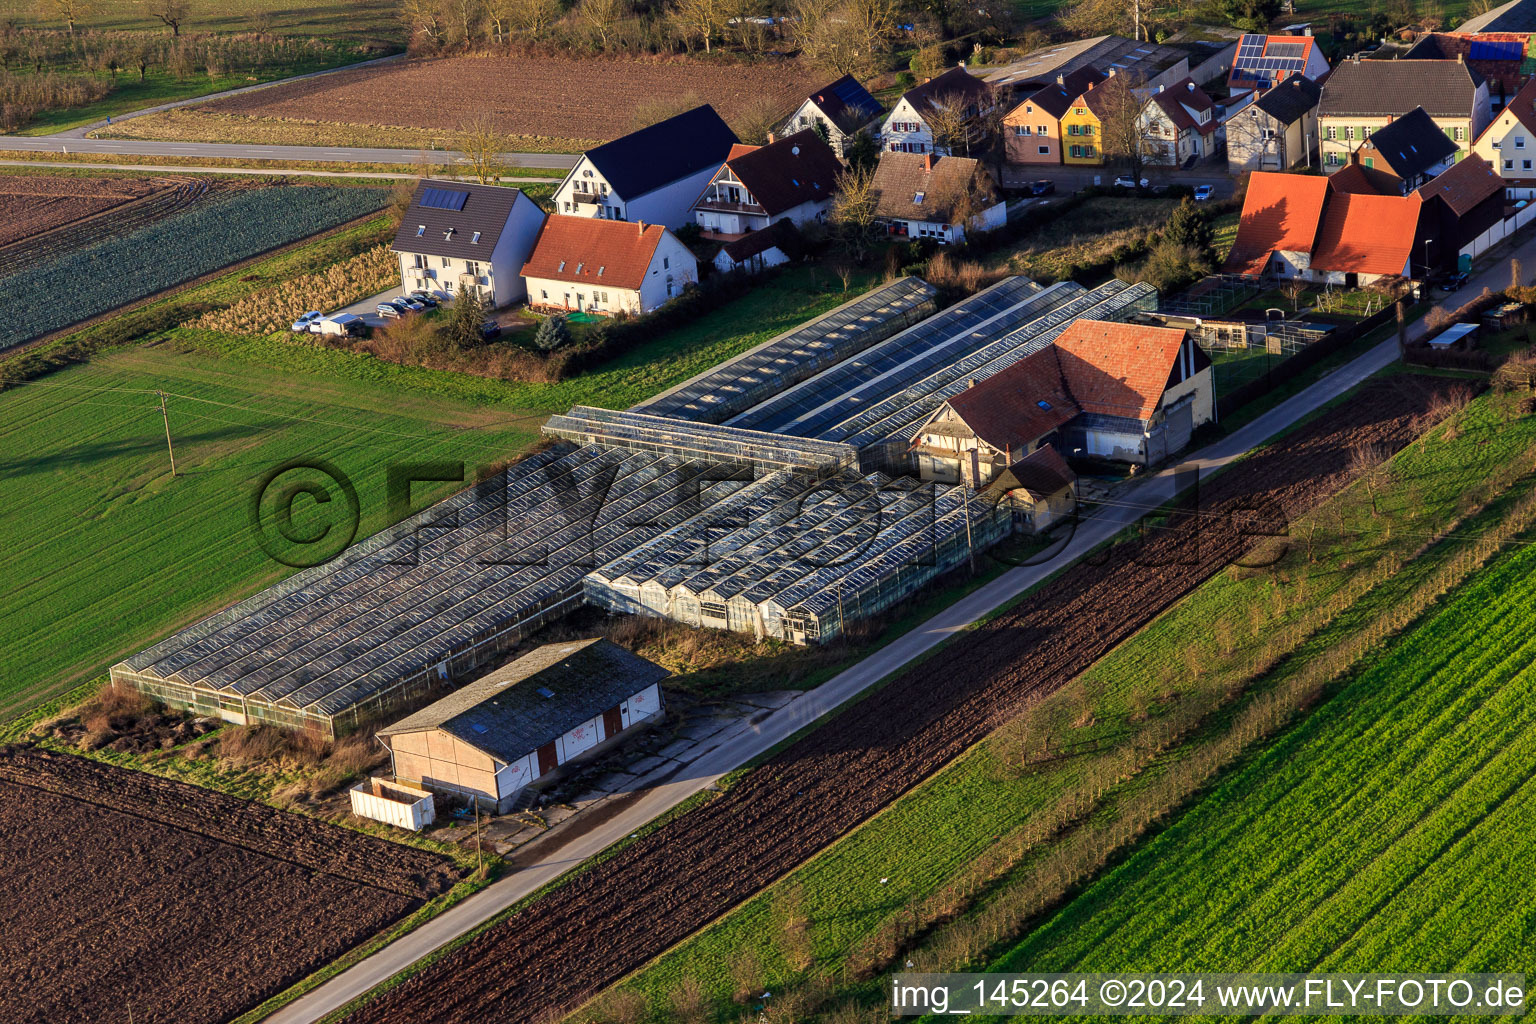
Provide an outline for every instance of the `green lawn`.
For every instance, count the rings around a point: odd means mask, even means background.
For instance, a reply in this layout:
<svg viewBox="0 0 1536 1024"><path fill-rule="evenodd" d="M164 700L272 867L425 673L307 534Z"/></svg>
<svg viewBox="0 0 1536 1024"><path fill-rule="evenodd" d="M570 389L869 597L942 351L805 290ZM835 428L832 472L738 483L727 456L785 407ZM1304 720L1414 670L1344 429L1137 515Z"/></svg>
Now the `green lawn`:
<svg viewBox="0 0 1536 1024"><path fill-rule="evenodd" d="M99 675L118 658L282 577L284 570L264 557L247 523L247 501L260 474L289 457L327 458L354 480L364 512L360 537L383 527L384 467L398 460L462 459L471 467L503 461L535 438L543 417L576 403L623 408L846 300L831 275L798 269L777 277L689 327L637 349L600 370L557 384L520 384L383 363L369 356L298 345L282 336L244 339L184 330L149 331L154 344L115 349L0 395L0 431L7 454L0 464L0 534L8 548L9 583L0 599L0 716L8 717ZM175 299L186 306L304 268L316 258L299 251ZM181 477L170 479L163 430L153 389L174 393L169 411ZM355 230L318 247L331 256L365 244L377 228ZM421 500L445 496L454 486L421 487ZM151 326L168 301L134 315Z"/></svg>
<svg viewBox="0 0 1536 1024"><path fill-rule="evenodd" d="M945 892L1034 829L1042 828L1079 789L1106 774L1115 779L1140 730L1189 716L1210 721L1172 755L1176 761L1220 736L1230 688L1256 686L1249 669L1279 638L1291 638L1302 663L1325 653L1382 608L1389 608L1447 555L1446 551L1410 562L1428 532L1454 521L1464 494L1536 443L1536 417L1503 424L1503 399L1481 399L1467 410L1454 436L1443 432L1404 451L1390 464L1395 493L1373 510L1367 489L1358 485L1291 529L1296 549L1281 577L1230 571L1215 577L1071 684L977 746L833 847L623 983L646 997L654 1021L666 1020L670 996L689 977L707 990L722 1021L740 1012L728 1002L733 963L756 963L766 988L791 991L804 975L790 960L798 946L786 941L782 920L788 902L811 923L806 932L814 965L841 979L854 950L879 948L879 933ZM1012 766L1047 740L1057 756L1022 771ZM865 998L878 998L880 974L870 983L842 982L836 987ZM1411 564L1382 578L1395 558ZM1329 606L1348 599L1348 614ZM1128 789L1145 780L1132 771Z"/></svg>

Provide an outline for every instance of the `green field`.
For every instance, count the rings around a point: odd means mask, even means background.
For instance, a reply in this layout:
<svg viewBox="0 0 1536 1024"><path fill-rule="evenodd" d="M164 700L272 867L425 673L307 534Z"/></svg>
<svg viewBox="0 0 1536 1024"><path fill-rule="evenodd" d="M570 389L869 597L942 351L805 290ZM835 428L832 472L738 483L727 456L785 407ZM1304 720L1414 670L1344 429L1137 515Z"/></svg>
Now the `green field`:
<svg viewBox="0 0 1536 1024"><path fill-rule="evenodd" d="M1109 819L1119 814L1114 804L1156 786L1173 768L1224 738L1234 693L1259 692L1355 635L1379 611L1393 607L1454 551L1438 548L1415 558L1426 537L1449 526L1473 502L1500 492L1510 481L1501 478L1476 494L1478 484L1525 457L1536 440L1536 417L1505 423L1506 398L1479 398L1459 416L1456 431L1441 430L1400 454L1387 469L1396 491L1372 504L1370 487L1356 485L1292 528L1294 551L1280 576L1229 571L1212 579L1076 680L970 751L827 851L652 964L621 986L644 996L653 1021L666 1021L670 998L689 977L701 983L723 1019L732 1019L733 964L754 963L763 986L788 993L805 984L807 964L792 962L803 944L812 968L846 980L861 956L886 948L881 935L947 903L964 910L967 901L1052 852L1053 821L1064 812L1073 821L1104 799ZM1193 736L1169 754L1134 771L1124 759L1143 742L1141 731L1194 722ZM868 983L840 980L835 988L863 1000L878 999L879 973ZM1253 670L1281 651L1296 655L1286 670L1255 681ZM1024 771L1016 766L1047 739L1058 755ZM791 910L809 922L803 937L788 942L782 923Z"/></svg>
<svg viewBox="0 0 1536 1024"><path fill-rule="evenodd" d="M1325 705L1178 819L1170 828L1053 916L993 966L998 970L1319 971L1520 971L1536 953L1527 882L1536 866L1536 789L1530 767L1536 757L1536 640L1531 629L1536 599L1536 548L1528 539L1449 598L1438 611L1375 658Z"/></svg>
<svg viewBox="0 0 1536 1024"><path fill-rule="evenodd" d="M296 344L284 337L237 338L179 329L155 332L152 345L118 349L0 395L0 433L7 453L0 465L0 534L9 550L10 582L0 600L0 715L6 717L99 675L118 658L279 578L285 571L263 556L247 522L247 501L260 474L289 457L325 458L355 482L364 512L361 537L384 526L384 466L396 460L462 459L471 467L499 462L533 439L544 416L577 403L622 408L845 301L839 284L828 274L798 269L774 278L736 301L591 373L557 384L521 384L383 363L369 356ZM141 391L168 390L180 477L171 480L156 398ZM227 293L232 286L226 278L186 298ZM455 487L418 488L421 500L444 496ZM275 264L295 272L307 263L295 254ZM359 229L347 235L350 248L365 243L369 232Z"/></svg>

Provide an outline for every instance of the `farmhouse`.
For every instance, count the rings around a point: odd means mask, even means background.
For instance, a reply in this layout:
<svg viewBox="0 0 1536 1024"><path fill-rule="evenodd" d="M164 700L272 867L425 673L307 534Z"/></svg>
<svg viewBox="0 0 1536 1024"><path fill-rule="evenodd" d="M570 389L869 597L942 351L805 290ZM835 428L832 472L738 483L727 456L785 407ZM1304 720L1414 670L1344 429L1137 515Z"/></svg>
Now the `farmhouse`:
<svg viewBox="0 0 1536 1024"><path fill-rule="evenodd" d="M698 280L698 265L692 253L669 229L656 224L603 221L590 218L558 215L549 217L522 271L530 306L543 310L600 313L644 313L655 309Z"/></svg>
<svg viewBox="0 0 1536 1024"><path fill-rule="evenodd" d="M1278 87L1267 90L1252 103L1230 115L1225 123L1229 172L1234 174L1257 170L1282 171L1311 160L1311 153L1318 140L1317 108L1321 95L1321 87L1309 78L1292 74Z"/></svg>
<svg viewBox="0 0 1536 1024"><path fill-rule="evenodd" d="M519 794L529 785L549 778L560 768L616 741L622 734L657 718L664 706L659 684L670 672L602 638L545 645L376 733L389 750L397 782L474 801L495 813L508 813Z"/></svg>
<svg viewBox="0 0 1536 1024"><path fill-rule="evenodd" d="M418 185L390 248L399 255L403 289L454 294L470 289L497 307L521 300L525 293L519 269L526 260L547 217L542 208L518 189L427 179Z"/></svg>
<svg viewBox="0 0 1536 1024"><path fill-rule="evenodd" d="M1437 176L1453 164L1459 152L1455 143L1443 133L1421 106L1373 132L1352 155L1352 159L1365 167L1383 171L1394 179L1393 193L1405 195Z"/></svg>
<svg viewBox="0 0 1536 1024"><path fill-rule="evenodd" d="M1005 148L1008 162L1018 164L1060 164L1062 160L1061 118L1076 98L1092 85L1102 81L1106 77L1093 66L1084 66L1072 72L1058 76L1056 80L1032 93L1010 110L1004 119Z"/></svg>
<svg viewBox="0 0 1536 1024"><path fill-rule="evenodd" d="M1318 81L1329 72L1329 65L1315 39L1309 36L1246 34L1240 38L1228 79L1228 93L1233 96L1252 91L1265 92L1295 76Z"/></svg>
<svg viewBox="0 0 1536 1024"><path fill-rule="evenodd" d="M831 204L842 165L830 146L808 128L764 146L734 145L727 160L716 171L693 206L697 224L711 237L730 239L766 227L771 223L786 219L797 226L823 220Z"/></svg>
<svg viewBox="0 0 1536 1024"><path fill-rule="evenodd" d="M1532 161L1536 158L1536 78L1532 78L1514 96L1476 139L1473 151L1493 166L1504 181L1507 196L1511 199L1536 199L1536 172Z"/></svg>
<svg viewBox="0 0 1536 1024"><path fill-rule="evenodd" d="M962 64L910 90L901 97L885 120L881 129L882 148L892 152L949 155L957 148L963 152L979 141L983 131L980 124L995 105L993 90L986 82L969 74Z"/></svg>
<svg viewBox="0 0 1536 1024"><path fill-rule="evenodd" d="M1147 163L1181 166L1212 157L1216 152L1219 122L1214 101L1189 78L1166 88L1160 87L1143 106L1138 122L1143 138L1147 143Z"/></svg>
<svg viewBox="0 0 1536 1024"><path fill-rule="evenodd" d="M1415 107L1421 107L1459 149L1467 149L1491 119L1489 93L1485 79L1462 60L1363 60L1353 57L1336 67L1323 86L1319 109L1320 146L1324 170L1330 172L1347 164L1349 153L1376 131Z"/></svg>
<svg viewBox="0 0 1536 1024"><path fill-rule="evenodd" d="M804 100L783 126L783 133L788 134L821 126L831 147L839 157L846 156L848 145L856 135L870 132L875 126L883 106L851 75L845 76L814 92Z"/></svg>
<svg viewBox="0 0 1536 1024"><path fill-rule="evenodd" d="M967 230L992 231L1006 223L1006 208L989 173L977 159L927 154L883 152L872 183L877 196L876 213L892 235L934 239L941 243L964 241Z"/></svg>
<svg viewBox="0 0 1536 1024"><path fill-rule="evenodd" d="M562 181L553 197L555 213L622 221L643 221L676 228L692 222L694 201L739 140L711 106L706 104L587 151Z"/></svg>
<svg viewBox="0 0 1536 1024"><path fill-rule="evenodd" d="M913 440L922 479L984 487L1045 445L1055 446L1061 453L1137 463L1155 463L1187 446L1193 429L1215 419L1212 361L1184 330L1078 319L1051 344L947 400L919 428Z"/></svg>

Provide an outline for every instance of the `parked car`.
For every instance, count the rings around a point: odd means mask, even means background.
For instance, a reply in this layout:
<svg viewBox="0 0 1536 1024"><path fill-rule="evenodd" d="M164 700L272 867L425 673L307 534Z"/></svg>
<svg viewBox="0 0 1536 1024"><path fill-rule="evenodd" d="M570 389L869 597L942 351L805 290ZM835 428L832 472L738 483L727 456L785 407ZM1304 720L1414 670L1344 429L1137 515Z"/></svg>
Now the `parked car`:
<svg viewBox="0 0 1536 1024"><path fill-rule="evenodd" d="M320 311L309 311L300 316L291 326L292 332L310 332L314 329L314 325L325 315Z"/></svg>
<svg viewBox="0 0 1536 1024"><path fill-rule="evenodd" d="M1055 193L1055 188L1054 181L1043 179L1028 183L1027 187L1028 191L1031 196L1042 196Z"/></svg>
<svg viewBox="0 0 1536 1024"><path fill-rule="evenodd" d="M1148 188L1150 184L1149 179L1142 177L1138 185L1136 179L1122 174L1114 179L1114 186L1118 188L1140 188L1144 189Z"/></svg>
<svg viewBox="0 0 1536 1024"><path fill-rule="evenodd" d="M502 327L494 321L485 321L482 325L481 331L483 339L492 340L501 336L503 332Z"/></svg>
<svg viewBox="0 0 1536 1024"><path fill-rule="evenodd" d="M1195 187L1193 199L1198 202L1208 201L1214 193L1214 186L1207 184Z"/></svg>
<svg viewBox="0 0 1536 1024"><path fill-rule="evenodd" d="M376 308L378 315L386 319L400 318L410 311L409 309L392 301L386 301L378 304Z"/></svg>
<svg viewBox="0 0 1536 1024"><path fill-rule="evenodd" d="M1455 292L1465 285L1468 279L1468 274L1464 272L1456 272L1446 277L1442 285L1443 289L1447 292Z"/></svg>
<svg viewBox="0 0 1536 1024"><path fill-rule="evenodd" d="M428 292L423 290L416 290L409 293L407 297L420 303L429 308L436 308L440 305L437 299Z"/></svg>
<svg viewBox="0 0 1536 1024"><path fill-rule="evenodd" d="M402 296L392 300L396 305L405 307L409 312L423 312L427 307L425 304L408 296Z"/></svg>

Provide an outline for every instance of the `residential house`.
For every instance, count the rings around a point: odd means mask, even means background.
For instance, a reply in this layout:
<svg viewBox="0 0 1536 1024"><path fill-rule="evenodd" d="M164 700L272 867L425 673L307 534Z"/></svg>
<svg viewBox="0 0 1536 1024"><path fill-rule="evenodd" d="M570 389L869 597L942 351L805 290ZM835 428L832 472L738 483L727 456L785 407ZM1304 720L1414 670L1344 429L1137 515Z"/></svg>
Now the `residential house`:
<svg viewBox="0 0 1536 1024"><path fill-rule="evenodd" d="M731 240L724 244L714 258L713 265L721 272L741 271L747 273L756 273L788 262L801 254L801 239L797 231L785 220L779 220L765 227Z"/></svg>
<svg viewBox="0 0 1536 1024"><path fill-rule="evenodd" d="M1447 266L1457 260L1459 253L1504 219L1504 181L1483 157L1473 154L1460 161L1416 191L1423 205L1420 219L1421 241L1426 250L1419 254L1433 266Z"/></svg>
<svg viewBox="0 0 1536 1024"><path fill-rule="evenodd" d="M842 165L830 146L811 129L805 129L763 146L734 145L726 161L718 168L694 204L695 221L709 235L729 238L756 231L782 219L798 225L824 220L831 204Z"/></svg>
<svg viewBox="0 0 1536 1024"><path fill-rule="evenodd" d="M1229 95L1236 96L1249 91L1266 92L1292 76L1301 76L1317 82L1329 72L1329 65L1316 40L1310 36L1245 34L1240 39L1227 82Z"/></svg>
<svg viewBox="0 0 1536 1024"><path fill-rule="evenodd" d="M521 300L525 294L520 272L547 217L542 208L518 189L425 178L418 184L399 225L391 248L399 257L403 291L423 290L452 296L470 288L494 306L504 306Z"/></svg>
<svg viewBox="0 0 1536 1024"><path fill-rule="evenodd" d="M1317 109L1322 89L1313 79L1291 74L1280 86L1266 90L1251 103L1227 119L1225 125L1229 172L1234 174L1257 170L1282 171L1304 163L1310 164L1318 136Z"/></svg>
<svg viewBox="0 0 1536 1024"><path fill-rule="evenodd" d="M1407 196L1344 192L1332 187L1329 179L1308 175L1255 172L1251 175L1237 236L1224 268L1230 273L1358 287L1389 278L1423 279L1427 252L1419 247L1422 202L1417 194Z"/></svg>
<svg viewBox="0 0 1536 1024"><path fill-rule="evenodd" d="M1488 88L1481 75L1460 60L1361 60L1355 57L1336 66L1323 86L1319 109L1320 147L1324 171L1331 172L1349 163L1348 154L1374 132L1415 107L1422 107L1459 149L1467 150L1491 118Z"/></svg>
<svg viewBox="0 0 1536 1024"><path fill-rule="evenodd" d="M1492 109L1496 114L1530 77L1526 65L1531 33L1498 32L1466 34L1459 28L1455 33L1441 32L1422 33L1401 59L1410 60L1453 60L1459 57L1482 76L1488 84Z"/></svg>
<svg viewBox="0 0 1536 1024"><path fill-rule="evenodd" d="M1016 529L1028 533L1042 532L1071 515L1077 500L1077 478L1057 449L1048 444L1040 447L997 474L980 494L983 500L1000 502L1013 509Z"/></svg>
<svg viewBox="0 0 1536 1024"><path fill-rule="evenodd" d="M480 812L508 814L530 784L546 782L575 760L588 757L659 717L665 704L659 685L669 671L606 640L598 638L544 645L376 733L389 752L396 781L407 786L472 802Z"/></svg>
<svg viewBox="0 0 1536 1024"><path fill-rule="evenodd" d="M967 149L979 143L984 134L982 123L995 105L993 90L986 82L969 74L962 64L909 90L900 98L884 121L881 131L882 149L892 152L949 155L957 148L963 156ZM946 125L943 121L958 122Z"/></svg>
<svg viewBox="0 0 1536 1024"><path fill-rule="evenodd" d="M1412 111L1393 120L1361 142L1352 156L1362 166L1389 174L1397 180L1396 195L1405 195L1437 176L1454 163L1460 150L1421 107L1415 107Z"/></svg>
<svg viewBox="0 0 1536 1024"><path fill-rule="evenodd" d="M703 105L605 144L583 154L555 191L552 208L558 214L624 221L642 221L674 228L693 222L693 203L739 140L711 106Z"/></svg>
<svg viewBox="0 0 1536 1024"><path fill-rule="evenodd" d="M945 401L919 428L912 442L922 479L985 487L1044 446L1055 446L1061 454L1145 464L1158 462L1186 447L1195 428L1216 418L1211 360L1184 330L1085 319L1073 322L1052 343Z"/></svg>
<svg viewBox="0 0 1536 1024"><path fill-rule="evenodd" d="M1103 90L1108 78L1100 82L1090 83L1084 91L1072 101L1060 120L1062 162L1067 165L1099 166L1105 163L1102 138L1104 118L1108 116L1109 103Z"/></svg>
<svg viewBox="0 0 1536 1024"><path fill-rule="evenodd" d="M1473 151L1489 163L1503 179L1507 197L1513 200L1536 198L1536 169L1532 168L1536 155L1536 77L1519 90L1475 140Z"/></svg>
<svg viewBox="0 0 1536 1024"><path fill-rule="evenodd" d="M882 153L872 184L877 196L876 214L892 235L934 239L941 243L964 241L967 230L992 231L1006 223L1006 207L990 174L978 160L964 157L896 152Z"/></svg>
<svg viewBox="0 0 1536 1024"><path fill-rule="evenodd" d="M873 132L877 125L883 107L851 74L845 76L810 94L783 125L783 133L787 135L821 125L834 152L840 157L845 157L848 145L856 135Z"/></svg>
<svg viewBox="0 0 1536 1024"><path fill-rule="evenodd" d="M1168 87L1161 87L1149 97L1142 109L1138 123L1146 151L1146 162L1155 165L1184 166L1216 156L1219 124L1214 101L1189 78Z"/></svg>
<svg viewBox="0 0 1536 1024"><path fill-rule="evenodd" d="M689 249L667 228L654 224L617 222L584 217L557 215L549 217L521 273L527 286L529 306L545 311L636 314L652 311L698 279L697 261Z"/></svg>
<svg viewBox="0 0 1536 1024"><path fill-rule="evenodd" d="M1090 86L1103 80L1106 76L1090 65L1060 76L1053 82L1029 94L1004 116L1004 128L1006 159L1008 163L1028 165L1053 165L1062 163L1061 117L1078 97Z"/></svg>

